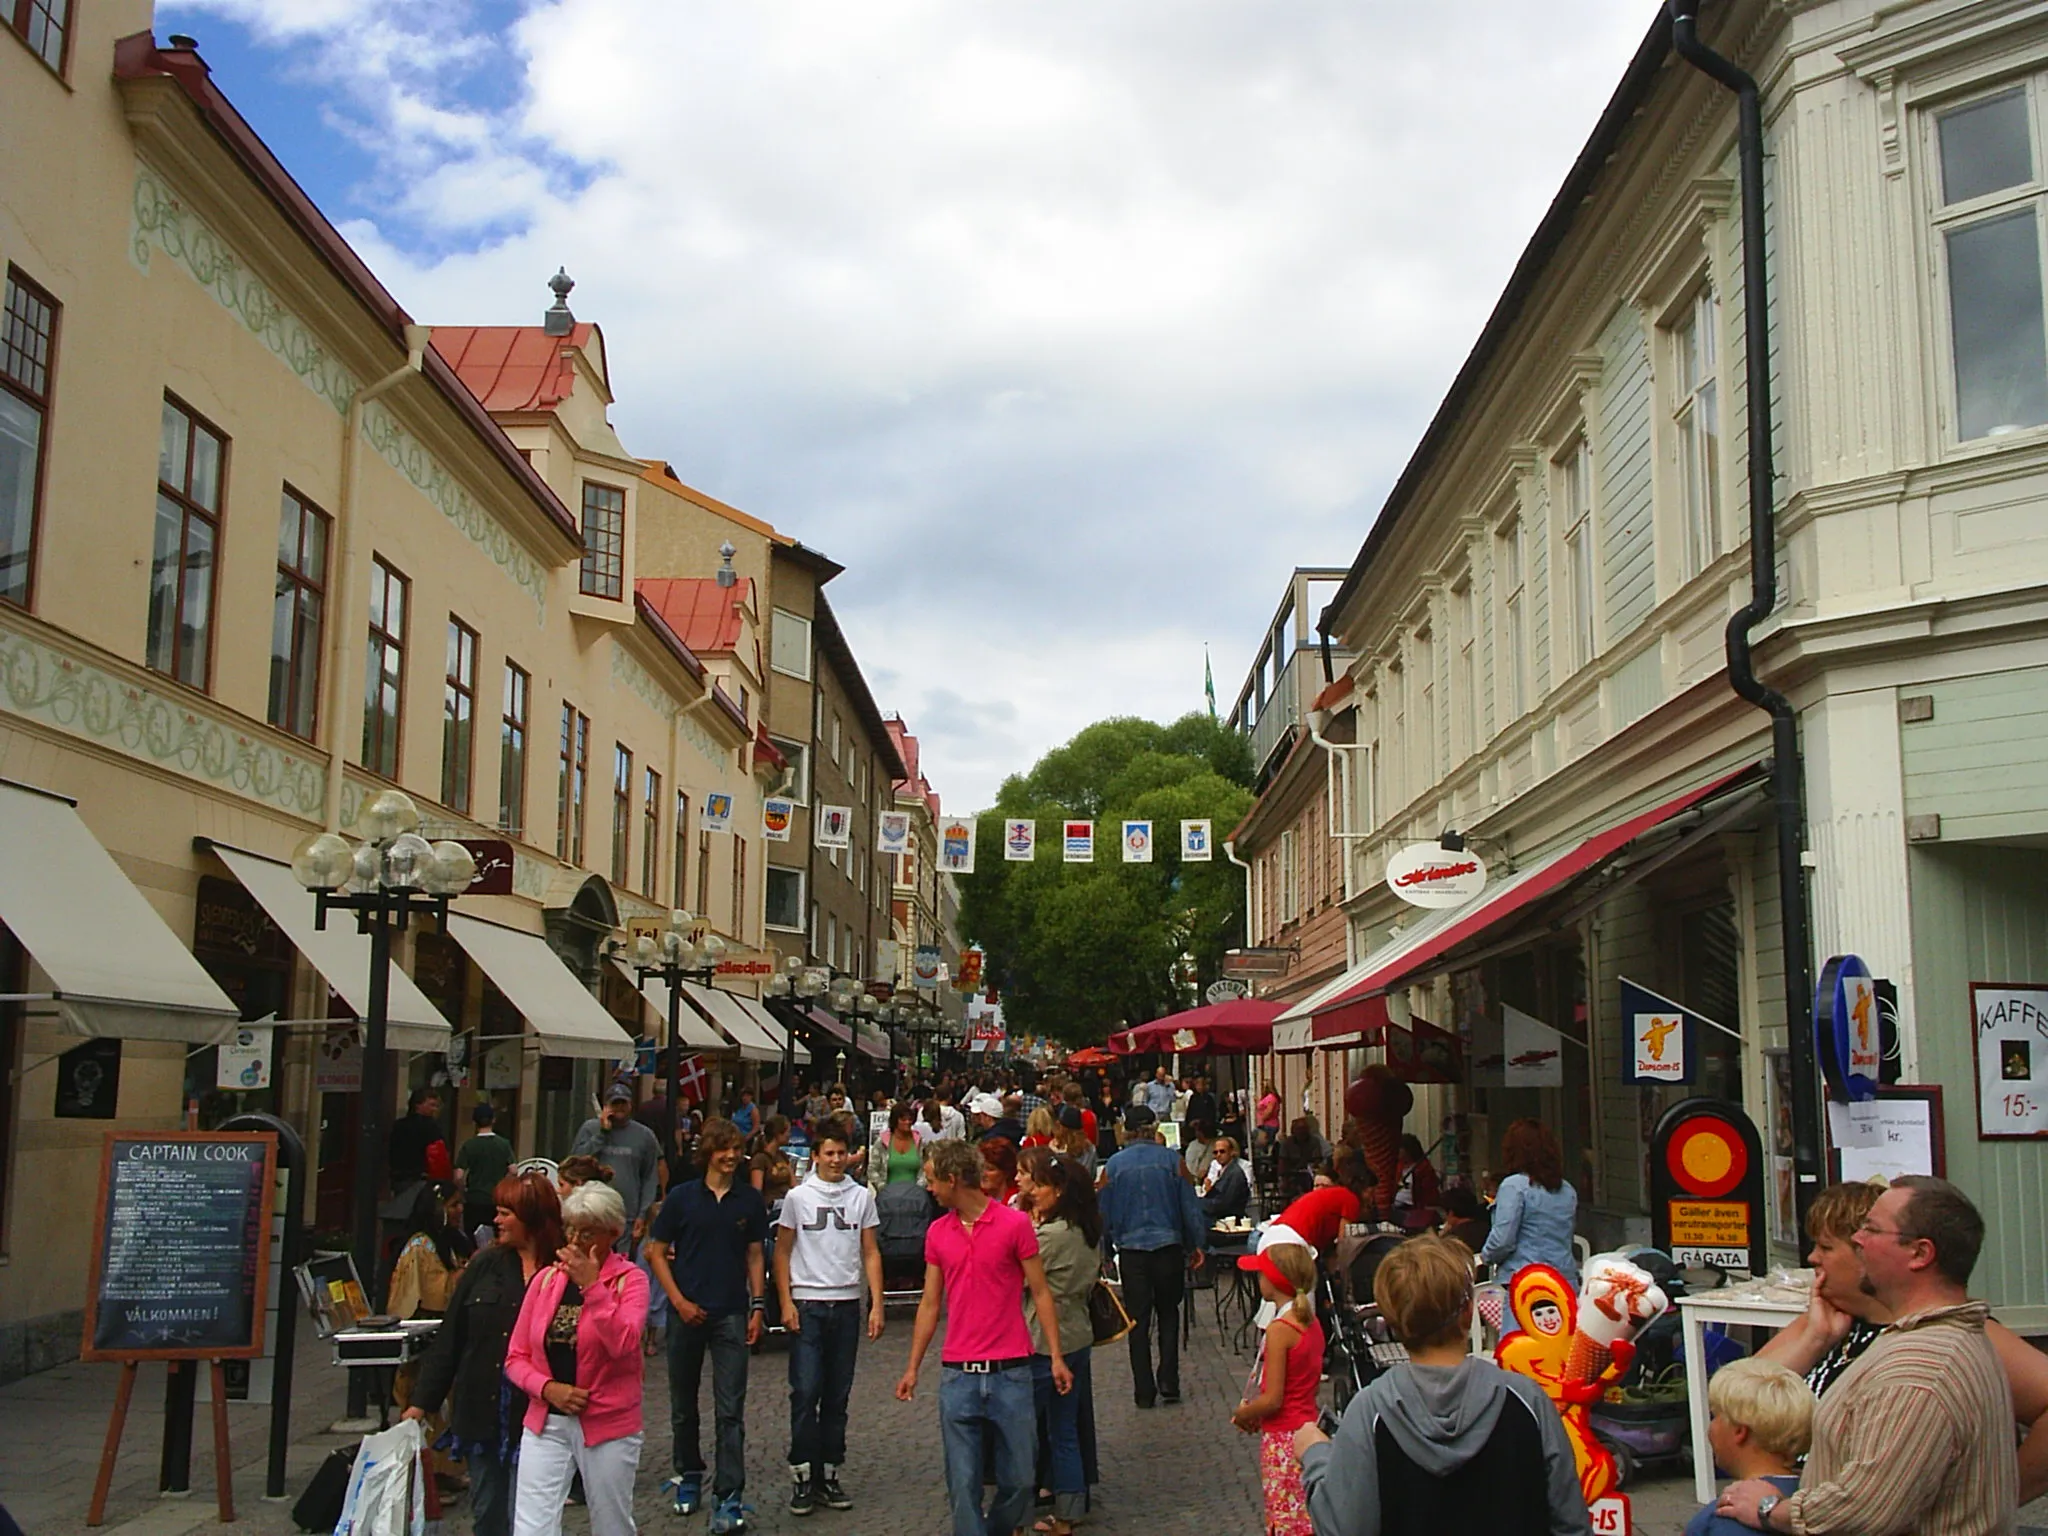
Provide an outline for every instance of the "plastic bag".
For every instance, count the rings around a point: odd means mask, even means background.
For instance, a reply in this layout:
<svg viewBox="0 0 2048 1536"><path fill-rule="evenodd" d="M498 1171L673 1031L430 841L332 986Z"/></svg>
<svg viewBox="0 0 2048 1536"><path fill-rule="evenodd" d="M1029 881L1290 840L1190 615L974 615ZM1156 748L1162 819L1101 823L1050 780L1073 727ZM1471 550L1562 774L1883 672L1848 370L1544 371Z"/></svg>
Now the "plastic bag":
<svg viewBox="0 0 2048 1536"><path fill-rule="evenodd" d="M425 1438L418 1422L407 1418L391 1429L365 1437L361 1443L334 1536L426 1536L425 1475L420 1464Z"/></svg>

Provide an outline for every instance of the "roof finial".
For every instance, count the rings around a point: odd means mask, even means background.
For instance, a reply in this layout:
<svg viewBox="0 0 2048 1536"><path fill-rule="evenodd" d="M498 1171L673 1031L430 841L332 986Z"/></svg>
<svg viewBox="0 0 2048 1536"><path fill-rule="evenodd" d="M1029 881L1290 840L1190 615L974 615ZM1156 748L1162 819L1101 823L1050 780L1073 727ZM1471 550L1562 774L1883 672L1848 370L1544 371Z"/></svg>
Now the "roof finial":
<svg viewBox="0 0 2048 1536"><path fill-rule="evenodd" d="M737 551L729 540L721 544L719 551L722 562L716 573L716 584L723 589L736 588L738 577L732 563Z"/></svg>
<svg viewBox="0 0 2048 1536"><path fill-rule="evenodd" d="M555 302L544 314L543 330L545 335L559 337L569 335L575 321L566 301L575 284L563 268L558 268L558 272L549 280L548 285L555 295Z"/></svg>

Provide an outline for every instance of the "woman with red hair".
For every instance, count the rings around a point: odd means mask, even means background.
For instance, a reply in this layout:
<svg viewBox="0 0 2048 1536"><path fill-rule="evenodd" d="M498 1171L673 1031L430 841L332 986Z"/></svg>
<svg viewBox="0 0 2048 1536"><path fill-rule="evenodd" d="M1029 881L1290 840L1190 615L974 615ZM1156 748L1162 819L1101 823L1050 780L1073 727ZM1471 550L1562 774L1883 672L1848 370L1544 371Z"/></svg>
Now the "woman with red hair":
<svg viewBox="0 0 2048 1536"><path fill-rule="evenodd" d="M1572 1242L1576 1216L1576 1191L1563 1177L1562 1154L1555 1136L1541 1121L1526 1118L1511 1122L1503 1138L1501 1161L1507 1174L1498 1187L1490 1231L1478 1258L1495 1265L1495 1277L1504 1282L1532 1263L1546 1264L1557 1270L1576 1288L1580 1275Z"/></svg>

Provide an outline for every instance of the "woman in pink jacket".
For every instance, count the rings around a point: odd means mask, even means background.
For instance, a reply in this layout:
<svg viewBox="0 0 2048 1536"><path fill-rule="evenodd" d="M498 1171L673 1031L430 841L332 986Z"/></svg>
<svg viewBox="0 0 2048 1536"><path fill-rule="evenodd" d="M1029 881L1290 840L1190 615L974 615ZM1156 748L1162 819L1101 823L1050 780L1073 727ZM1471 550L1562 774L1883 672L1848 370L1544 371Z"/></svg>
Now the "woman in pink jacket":
<svg viewBox="0 0 2048 1536"><path fill-rule="evenodd" d="M574 1473L581 1473L593 1536L634 1536L633 1489L642 1443L642 1335L648 1307L647 1275L630 1260L611 1250L627 1226L620 1193L607 1184L589 1183L576 1187L562 1202L566 1241L555 1264L537 1275L528 1288L506 1352L505 1376L529 1398L520 1445L513 1536L560 1536L563 1508Z"/></svg>

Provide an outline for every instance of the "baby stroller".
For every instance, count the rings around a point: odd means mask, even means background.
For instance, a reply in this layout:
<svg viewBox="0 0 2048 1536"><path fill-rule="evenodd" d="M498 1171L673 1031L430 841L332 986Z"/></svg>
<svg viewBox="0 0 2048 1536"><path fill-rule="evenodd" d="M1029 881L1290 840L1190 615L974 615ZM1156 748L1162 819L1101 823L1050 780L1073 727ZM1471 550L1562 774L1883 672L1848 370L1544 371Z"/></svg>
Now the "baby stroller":
<svg viewBox="0 0 2048 1536"><path fill-rule="evenodd" d="M1333 1407L1340 1416L1350 1399L1385 1371L1407 1360L1407 1350L1394 1338L1377 1305L1370 1302L1372 1279L1380 1263L1403 1239L1397 1234L1373 1234L1339 1240L1337 1255L1341 1283L1326 1269L1319 1274L1317 1292L1318 1312L1325 1325L1325 1369L1331 1382Z"/></svg>
<svg viewBox="0 0 2048 1536"><path fill-rule="evenodd" d="M926 1230L939 1211L930 1193L912 1180L887 1185L876 1195L877 1243L881 1256L883 1276L883 1301L888 1302L914 1302L921 1297L924 1278Z"/></svg>

